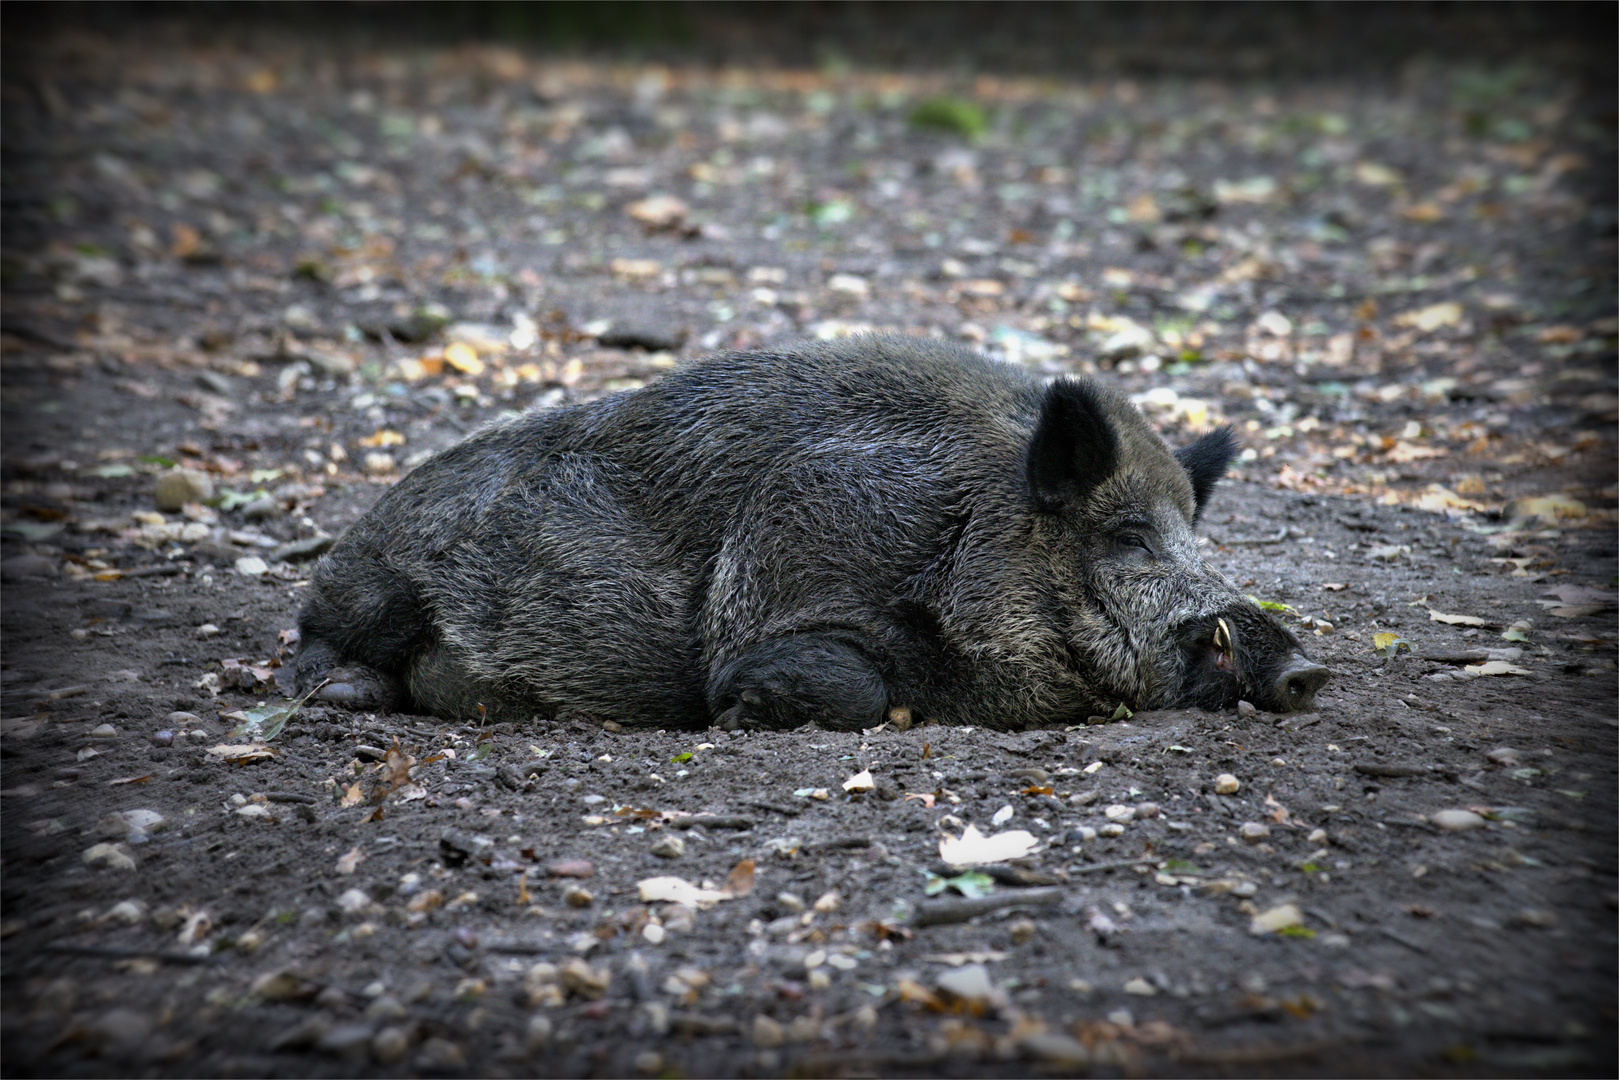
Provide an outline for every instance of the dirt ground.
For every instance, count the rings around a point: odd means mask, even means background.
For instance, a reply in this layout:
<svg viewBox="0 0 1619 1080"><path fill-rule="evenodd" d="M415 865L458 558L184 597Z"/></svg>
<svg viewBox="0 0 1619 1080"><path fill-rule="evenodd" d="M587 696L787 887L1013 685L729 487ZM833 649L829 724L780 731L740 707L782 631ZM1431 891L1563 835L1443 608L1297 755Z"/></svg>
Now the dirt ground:
<svg viewBox="0 0 1619 1080"><path fill-rule="evenodd" d="M211 5L177 20L79 4L51 18L7 4L3 88L3 695L0 699L0 1069L6 1076L980 1076L984 1075L1613 1076L1616 1070L1616 598L1615 125L1611 6L1116 8L785 6L768 26L729 7L652 6L649 44L601 43L594 20L496 28L507 7L473 7L436 37L425 9L377 7L361 25L235 21ZM946 335L1041 372L1090 371L1134 394L1173 443L1229 421L1248 447L1203 525L1211 561L1284 616L1335 675L1307 715L1166 711L1014 734L969 728L770 733L451 725L426 717L294 708L274 684L314 557L410 466L503 411L590 399L703 353L865 328ZM942 862L940 841L967 828L1032 834L1033 853L969 872Z"/></svg>

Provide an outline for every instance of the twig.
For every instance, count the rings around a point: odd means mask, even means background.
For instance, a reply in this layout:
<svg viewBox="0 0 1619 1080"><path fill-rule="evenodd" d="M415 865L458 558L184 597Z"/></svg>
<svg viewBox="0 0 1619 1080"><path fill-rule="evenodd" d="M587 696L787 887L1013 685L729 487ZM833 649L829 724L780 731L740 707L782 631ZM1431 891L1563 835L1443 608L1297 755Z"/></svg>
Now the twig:
<svg viewBox="0 0 1619 1080"><path fill-rule="evenodd" d="M54 953L112 960L149 959L168 964L196 966L213 964L217 961L211 955L203 956L154 950L58 942L53 942L45 945L45 951Z"/></svg>
<svg viewBox="0 0 1619 1080"><path fill-rule="evenodd" d="M1352 765L1355 771L1365 775L1387 778L1404 778L1422 776L1427 776L1431 770L1426 766L1414 766L1365 762Z"/></svg>
<svg viewBox="0 0 1619 1080"><path fill-rule="evenodd" d="M1136 858L1138 859L1123 860L1085 865L1076 868L1072 868L1068 871L1071 875L1103 872L1118 869L1126 869L1138 866L1149 866L1154 865L1161 860L1157 858Z"/></svg>
<svg viewBox="0 0 1619 1080"><path fill-rule="evenodd" d="M1065 893L1061 888L1044 888L1011 893L998 893L986 896L921 904L911 919L913 926L922 927L964 922L980 915L1016 906L1045 906L1059 902Z"/></svg>
<svg viewBox="0 0 1619 1080"><path fill-rule="evenodd" d="M1214 540L1215 546L1256 546L1282 542L1287 539L1287 531L1284 527L1275 536L1267 537L1239 539Z"/></svg>

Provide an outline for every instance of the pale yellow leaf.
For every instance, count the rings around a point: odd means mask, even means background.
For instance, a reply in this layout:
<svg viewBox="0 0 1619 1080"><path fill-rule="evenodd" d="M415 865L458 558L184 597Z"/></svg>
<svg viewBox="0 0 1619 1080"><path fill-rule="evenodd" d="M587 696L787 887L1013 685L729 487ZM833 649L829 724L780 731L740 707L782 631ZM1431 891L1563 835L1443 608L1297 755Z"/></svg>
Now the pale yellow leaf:
<svg viewBox="0 0 1619 1080"><path fill-rule="evenodd" d="M1481 664L1469 665L1463 670L1475 676L1508 675L1530 676L1534 674L1529 670L1505 661L1489 661Z"/></svg>
<svg viewBox="0 0 1619 1080"><path fill-rule="evenodd" d="M1460 303L1453 301L1445 301L1422 308L1406 312L1393 319L1394 325L1411 327L1423 332L1431 332L1442 327L1453 326L1459 323L1463 314L1463 309Z"/></svg>
<svg viewBox="0 0 1619 1080"><path fill-rule="evenodd" d="M1012 830L985 837L974 825L968 825L960 838L946 836L941 838L939 847L941 859L948 865L955 868L993 864L1023 857L1032 852L1038 843L1035 837L1026 830Z"/></svg>
<svg viewBox="0 0 1619 1080"><path fill-rule="evenodd" d="M675 876L659 876L638 881L638 891L641 902L668 902L677 903L690 907L706 907L732 898L732 893L723 890L705 889Z"/></svg>
<svg viewBox="0 0 1619 1080"><path fill-rule="evenodd" d="M1429 614L1432 621L1450 625L1474 627L1484 627L1492 625L1488 620L1474 616L1455 614L1448 614L1430 610Z"/></svg>
<svg viewBox="0 0 1619 1080"><path fill-rule="evenodd" d="M842 785L843 790L853 793L869 792L875 788L875 783L869 768L850 777Z"/></svg>

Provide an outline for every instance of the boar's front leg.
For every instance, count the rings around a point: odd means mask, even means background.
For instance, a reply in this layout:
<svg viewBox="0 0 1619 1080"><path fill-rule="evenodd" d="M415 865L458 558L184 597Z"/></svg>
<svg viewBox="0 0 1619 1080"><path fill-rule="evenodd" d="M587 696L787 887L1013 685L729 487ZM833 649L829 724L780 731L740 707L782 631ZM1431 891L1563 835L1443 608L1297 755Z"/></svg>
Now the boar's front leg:
<svg viewBox="0 0 1619 1080"><path fill-rule="evenodd" d="M847 636L834 633L809 633L760 642L737 658L716 667L708 683L709 710L716 726L730 730L754 728L785 729L815 722L825 728L853 730L879 725L888 710L888 686L861 646Z"/></svg>
<svg viewBox="0 0 1619 1080"><path fill-rule="evenodd" d="M301 694L313 693L315 699L358 711L389 712L403 705L398 681L363 664L340 662L330 645L320 639L304 643L294 661L297 692Z"/></svg>

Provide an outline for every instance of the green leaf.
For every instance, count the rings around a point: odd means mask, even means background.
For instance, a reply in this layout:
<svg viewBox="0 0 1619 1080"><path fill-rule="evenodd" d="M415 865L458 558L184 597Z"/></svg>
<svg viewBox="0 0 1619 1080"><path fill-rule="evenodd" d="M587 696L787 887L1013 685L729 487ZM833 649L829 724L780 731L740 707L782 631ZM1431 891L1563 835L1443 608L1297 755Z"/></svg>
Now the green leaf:
<svg viewBox="0 0 1619 1080"><path fill-rule="evenodd" d="M231 489L225 489L216 496L215 504L218 509L225 511L233 511L258 499L267 497L267 492L261 488L253 492L246 493Z"/></svg>
<svg viewBox="0 0 1619 1080"><path fill-rule="evenodd" d="M913 129L941 131L958 135L970 140L978 139L988 129L988 120L983 110L976 104L956 98L936 97L923 102L912 111L908 119L909 124Z"/></svg>
<svg viewBox="0 0 1619 1080"><path fill-rule="evenodd" d="M975 898L987 895L994 891L994 880L988 874L975 870L969 870L955 876L946 878L928 871L924 871L928 879L925 886L925 895L934 896L948 889L952 889L964 897Z"/></svg>
<svg viewBox="0 0 1619 1080"><path fill-rule="evenodd" d="M692 760L695 756L692 752L688 751L676 755L670 759L671 763L682 764Z"/></svg>
<svg viewBox="0 0 1619 1080"><path fill-rule="evenodd" d="M159 455L141 455L136 458L140 463L155 465L159 466L165 469L173 468L179 463L175 460Z"/></svg>
<svg viewBox="0 0 1619 1080"><path fill-rule="evenodd" d="M1279 929L1277 932L1280 936L1305 939L1313 939L1316 935L1316 931L1310 928L1301 926L1290 926Z"/></svg>
<svg viewBox="0 0 1619 1080"><path fill-rule="evenodd" d="M1122 702L1116 707L1109 720L1117 721L1132 718L1133 712Z"/></svg>
<svg viewBox="0 0 1619 1080"><path fill-rule="evenodd" d="M288 720L305 704L315 691L313 689L299 699L267 704L243 711L246 719L229 732L227 739L240 740L245 739L264 742L272 741L283 729Z"/></svg>

